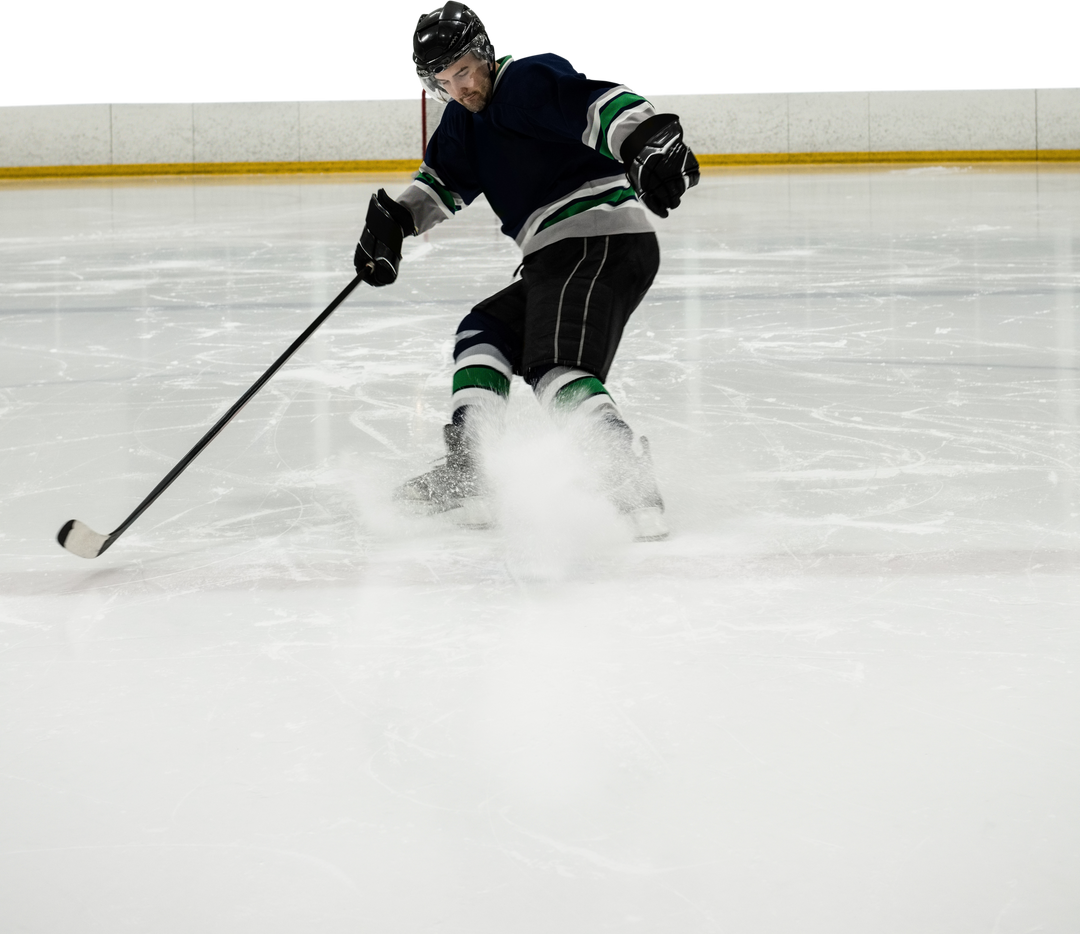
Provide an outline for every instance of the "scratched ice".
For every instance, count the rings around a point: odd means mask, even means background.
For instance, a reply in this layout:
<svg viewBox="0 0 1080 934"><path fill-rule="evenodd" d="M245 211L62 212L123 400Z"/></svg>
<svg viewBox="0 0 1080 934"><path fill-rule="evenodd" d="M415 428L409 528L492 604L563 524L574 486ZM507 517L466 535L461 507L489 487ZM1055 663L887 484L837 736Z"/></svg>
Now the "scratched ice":
<svg viewBox="0 0 1080 934"><path fill-rule="evenodd" d="M880 169L714 172L659 229L665 258L657 284L631 322L610 385L628 420L651 440L674 534L668 542L636 545L584 481L572 438L549 427L527 391L515 385L508 430L488 451L500 494L501 526L482 533L395 512L388 492L437 457L448 392L452 330L471 302L508 284L518 258L483 204L408 246L399 285L358 291L162 499L105 556L87 563L60 550L52 536L69 517L109 532L350 278L351 249L373 180L338 178L5 184L0 190L0 471L0 930L17 932L587 934L601 931L774 934L950 934L1080 930L1080 700L1076 672L1080 642L1080 173L1074 169Z"/></svg>

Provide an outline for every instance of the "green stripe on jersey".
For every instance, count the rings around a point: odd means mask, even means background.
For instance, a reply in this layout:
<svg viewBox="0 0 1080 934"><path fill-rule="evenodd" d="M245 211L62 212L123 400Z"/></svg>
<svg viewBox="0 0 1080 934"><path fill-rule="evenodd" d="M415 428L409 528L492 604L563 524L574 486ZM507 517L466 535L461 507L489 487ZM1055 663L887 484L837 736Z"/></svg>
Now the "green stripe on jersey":
<svg viewBox="0 0 1080 934"><path fill-rule="evenodd" d="M482 366L467 366L455 371L453 377L452 392L457 392L464 389L477 388L489 390L504 396L509 395L510 382L505 375L490 367Z"/></svg>
<svg viewBox="0 0 1080 934"><path fill-rule="evenodd" d="M604 204L617 205L637 199L635 193L629 187L619 187L596 196L583 198L572 201L556 213L545 219L537 229L537 233L547 229L555 224L568 218Z"/></svg>
<svg viewBox="0 0 1080 934"><path fill-rule="evenodd" d="M416 180L430 187L436 194L444 204L452 213L456 213L460 208L452 192L439 182L434 176L429 173L420 171L416 176Z"/></svg>
<svg viewBox="0 0 1080 934"><path fill-rule="evenodd" d="M600 133L597 142L597 148L600 153L608 158L617 159L611 152L608 143L608 131L613 121L626 110L646 102L645 98L628 91L615 97L603 105L599 114Z"/></svg>
<svg viewBox="0 0 1080 934"><path fill-rule="evenodd" d="M553 400L553 406L558 409L567 410L575 409L588 399L600 394L609 395L605 387L596 377L586 376L575 380L558 390Z"/></svg>

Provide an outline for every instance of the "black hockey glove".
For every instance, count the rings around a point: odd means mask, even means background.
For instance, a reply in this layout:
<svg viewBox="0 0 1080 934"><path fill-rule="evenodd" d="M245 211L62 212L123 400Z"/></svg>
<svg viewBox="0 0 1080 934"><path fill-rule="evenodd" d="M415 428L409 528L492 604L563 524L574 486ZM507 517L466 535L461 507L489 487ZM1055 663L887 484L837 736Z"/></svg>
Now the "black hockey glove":
<svg viewBox="0 0 1080 934"><path fill-rule="evenodd" d="M675 114L657 114L647 119L628 136L621 148L621 154L629 180L639 198L650 210L662 218L679 205L682 195L699 181L699 167L696 158L683 141L682 128Z"/></svg>
<svg viewBox="0 0 1080 934"><path fill-rule="evenodd" d="M393 283L397 278L404 234L413 234L415 228L413 219L409 210L389 197L383 188L370 199L365 225L354 254L354 263L357 273L372 286L383 286Z"/></svg>

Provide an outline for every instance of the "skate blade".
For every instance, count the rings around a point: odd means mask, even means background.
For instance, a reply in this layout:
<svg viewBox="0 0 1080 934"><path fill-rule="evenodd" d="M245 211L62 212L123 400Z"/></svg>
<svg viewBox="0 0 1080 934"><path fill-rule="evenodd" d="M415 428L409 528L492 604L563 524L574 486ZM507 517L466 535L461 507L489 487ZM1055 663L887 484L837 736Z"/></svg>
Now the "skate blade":
<svg viewBox="0 0 1080 934"><path fill-rule="evenodd" d="M399 512L406 516L417 518L431 517L444 514L449 515L458 527L481 530L494 527L495 521L494 514L489 502L484 497L472 497L448 503L402 497L395 500Z"/></svg>
<svg viewBox="0 0 1080 934"><path fill-rule="evenodd" d="M646 507L630 513L628 517L632 525L635 541L661 541L669 538L669 530L662 511L657 507Z"/></svg>
<svg viewBox="0 0 1080 934"><path fill-rule="evenodd" d="M419 517L437 515L455 509L458 503L447 503L405 496L394 496L393 502L400 512L408 516Z"/></svg>
<svg viewBox="0 0 1080 934"><path fill-rule="evenodd" d="M460 504L460 512L455 514L455 520L458 525L465 528L478 530L489 529L495 526L494 513L487 498L480 496L474 496L462 500Z"/></svg>

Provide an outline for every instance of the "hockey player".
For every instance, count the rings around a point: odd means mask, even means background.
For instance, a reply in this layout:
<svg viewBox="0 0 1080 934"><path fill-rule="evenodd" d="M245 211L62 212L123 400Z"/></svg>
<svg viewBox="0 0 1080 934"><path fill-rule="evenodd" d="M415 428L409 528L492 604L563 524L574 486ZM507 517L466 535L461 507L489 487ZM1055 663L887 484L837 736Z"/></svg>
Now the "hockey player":
<svg viewBox="0 0 1080 934"><path fill-rule="evenodd" d="M444 427L446 462L403 485L397 497L436 512L464 506L467 524L485 523L485 484L476 451L477 424L506 405L512 375L523 375L543 405L554 413L579 412L595 425L604 485L613 503L633 521L638 539L659 539L668 534L645 437L640 455L633 450L633 434L603 386L627 321L650 287L659 265L658 242L645 208L665 218L699 177L697 160L685 145L677 116L657 113L649 102L622 85L588 79L556 54L497 59L479 16L454 0L420 18L414 36L414 63L424 87L448 103L413 182L395 201L383 190L372 196L355 256L356 269L373 286L389 285L397 279L403 237L425 232L483 194L522 251L521 279L478 303L460 323L456 336L450 423Z"/></svg>

